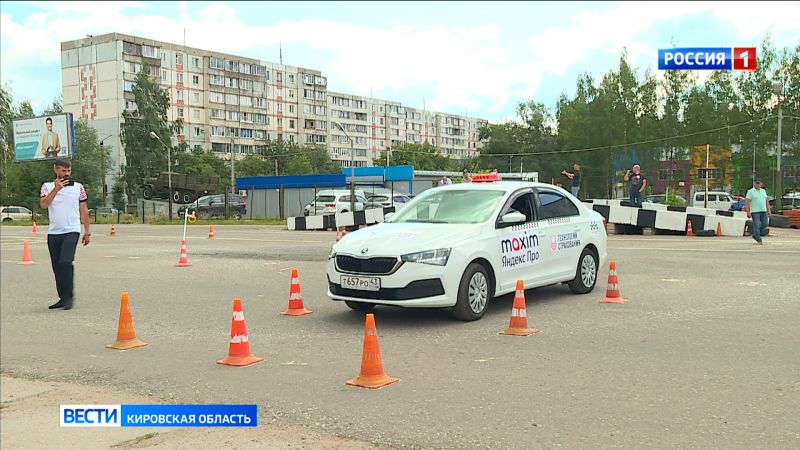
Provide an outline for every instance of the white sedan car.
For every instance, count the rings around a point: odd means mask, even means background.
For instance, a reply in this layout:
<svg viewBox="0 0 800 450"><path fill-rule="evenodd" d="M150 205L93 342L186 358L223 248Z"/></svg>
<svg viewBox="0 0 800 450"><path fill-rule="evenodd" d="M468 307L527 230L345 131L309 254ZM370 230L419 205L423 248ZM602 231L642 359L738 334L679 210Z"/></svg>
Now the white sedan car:
<svg viewBox="0 0 800 450"><path fill-rule="evenodd" d="M490 181L457 184L426 190L383 223L350 233L333 246L328 264L329 297L360 311L370 310L377 304L411 307L452 307L454 315L461 320L477 320L484 314L487 303L494 297L515 291L516 280L523 280L527 289L565 282L574 293L584 294L594 290L599 266L606 260L606 235L603 217L561 188L543 183Z"/></svg>

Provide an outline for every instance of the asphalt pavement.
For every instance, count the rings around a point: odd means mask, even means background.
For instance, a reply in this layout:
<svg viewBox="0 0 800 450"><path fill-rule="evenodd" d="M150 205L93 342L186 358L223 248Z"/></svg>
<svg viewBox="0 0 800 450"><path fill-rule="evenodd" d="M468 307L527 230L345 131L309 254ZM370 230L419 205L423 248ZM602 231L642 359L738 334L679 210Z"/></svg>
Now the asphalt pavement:
<svg viewBox="0 0 800 450"><path fill-rule="evenodd" d="M132 394L151 395L166 403L258 403L262 422L307 426L315 430L403 448L755 448L790 448L800 443L800 347L797 342L800 319L800 230L773 229L761 247L748 237L609 236L609 256L616 259L624 305L596 303L606 292L607 262L594 292L579 297L560 284L526 291L528 323L542 331L526 338L497 335L508 323L513 295L496 298L481 321L457 322L448 311L376 307L375 314L385 370L401 381L377 391L345 386L344 381L358 374L361 357L364 316L326 298L325 264L336 232L291 232L268 226L217 226L211 241L206 227L190 226L186 240L191 267L177 268L182 228L173 226L120 225L112 238L109 225L94 225L91 245L77 249L75 310L47 310L56 297L43 226L35 237L28 227L3 226L0 230L0 361L3 373L22 377L105 386ZM214 364L227 354L233 297L242 298L252 352L266 361L238 369ZM137 336L150 345L124 352L103 348L115 340L121 291L129 292ZM314 313L290 318L279 314L288 306L291 267L298 267L305 306ZM22 239L29 239L35 266L21 266Z"/></svg>

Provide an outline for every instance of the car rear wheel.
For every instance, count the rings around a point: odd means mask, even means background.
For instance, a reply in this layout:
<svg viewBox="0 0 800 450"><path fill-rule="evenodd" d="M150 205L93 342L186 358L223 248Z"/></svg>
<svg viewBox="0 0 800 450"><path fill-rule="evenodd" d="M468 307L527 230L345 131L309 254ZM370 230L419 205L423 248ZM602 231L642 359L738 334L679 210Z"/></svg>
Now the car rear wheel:
<svg viewBox="0 0 800 450"><path fill-rule="evenodd" d="M598 266L598 258L593 250L589 248L585 248L582 253L578 261L578 265L575 278L567 283L572 292L578 294L586 294L593 290L597 280Z"/></svg>
<svg viewBox="0 0 800 450"><path fill-rule="evenodd" d="M192 197L190 193L186 192L185 191L182 195L182 200L184 204L187 204L191 202L192 201Z"/></svg>
<svg viewBox="0 0 800 450"><path fill-rule="evenodd" d="M480 319L485 313L486 307L491 298L492 292L490 284L490 279L485 268L481 265L476 263L471 263L467 268L462 276L458 291L457 302L453 309L453 313L456 318L465 321L472 321Z"/></svg>
<svg viewBox="0 0 800 450"><path fill-rule="evenodd" d="M351 309L357 311L367 312L373 310L376 304L360 302L352 301L345 301L345 304Z"/></svg>
<svg viewBox="0 0 800 450"><path fill-rule="evenodd" d="M151 199L153 196L153 191L151 187L149 186L145 186L142 191L143 198L148 200Z"/></svg>

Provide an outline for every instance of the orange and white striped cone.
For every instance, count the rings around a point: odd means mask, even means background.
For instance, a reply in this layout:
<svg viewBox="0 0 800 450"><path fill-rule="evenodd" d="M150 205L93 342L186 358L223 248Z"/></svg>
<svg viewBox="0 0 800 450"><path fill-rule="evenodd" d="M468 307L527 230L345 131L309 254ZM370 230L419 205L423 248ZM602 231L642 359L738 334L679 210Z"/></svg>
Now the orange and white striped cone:
<svg viewBox="0 0 800 450"><path fill-rule="evenodd" d="M115 224L112 224L111 227L110 236L116 236L116 231Z"/></svg>
<svg viewBox="0 0 800 450"><path fill-rule="evenodd" d="M508 328L498 334L502 335L527 336L539 332L540 330L528 327L526 309L524 284L522 280L518 280L517 282L515 295L513 303L511 316Z"/></svg>
<svg viewBox="0 0 800 450"><path fill-rule="evenodd" d="M687 219L687 225L686 232L686 236L695 236L695 234L693 232L692 221L689 219Z"/></svg>
<svg viewBox="0 0 800 450"><path fill-rule="evenodd" d="M38 234L38 230L37 225L35 221L33 221L32 226L32 234L34 234L34 235Z"/></svg>
<svg viewBox="0 0 800 450"><path fill-rule="evenodd" d="M214 234L213 225L214 224L209 225L209 232L208 239L212 239L214 238Z"/></svg>
<svg viewBox="0 0 800 450"><path fill-rule="evenodd" d="M721 222L719 222L717 223L716 232L716 236L718 236L718 237L723 235L722 233Z"/></svg>
<svg viewBox="0 0 800 450"><path fill-rule="evenodd" d="M355 378L346 381L346 385L375 389L397 382L399 379L388 376L383 369L380 349L374 315L371 313L366 314L361 367L359 375Z"/></svg>
<svg viewBox="0 0 800 450"><path fill-rule="evenodd" d="M250 352L249 340L244 317L241 300L236 297L233 302L233 313L230 336L229 351L228 356L222 359L217 361L218 364L234 366L244 366L256 363L264 360L264 358L256 357Z"/></svg>
<svg viewBox="0 0 800 450"><path fill-rule="evenodd" d="M299 280L298 271L296 268L292 268L291 276L290 295L287 311L281 312L282 315L294 316L298 316L312 313L313 311L308 310L304 307L301 293L301 289Z"/></svg>
<svg viewBox="0 0 800 450"><path fill-rule="evenodd" d="M610 264L607 289L606 294L599 302L602 303L624 303L625 301L620 294L618 277L617 274L615 261L611 259Z"/></svg>
<svg viewBox="0 0 800 450"><path fill-rule="evenodd" d="M191 264L188 259L186 243L186 240L182 240L181 243L181 251L179 261L175 266L176 267L186 267L191 266Z"/></svg>

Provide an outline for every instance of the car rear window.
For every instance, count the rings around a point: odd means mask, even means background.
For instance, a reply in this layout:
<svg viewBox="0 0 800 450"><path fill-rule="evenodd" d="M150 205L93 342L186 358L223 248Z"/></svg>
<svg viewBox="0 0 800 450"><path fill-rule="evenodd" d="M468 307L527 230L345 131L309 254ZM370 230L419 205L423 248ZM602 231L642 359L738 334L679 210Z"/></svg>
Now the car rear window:
<svg viewBox="0 0 800 450"><path fill-rule="evenodd" d="M317 196L315 201L318 202L333 202L336 198L332 195L320 195L318 196Z"/></svg>

